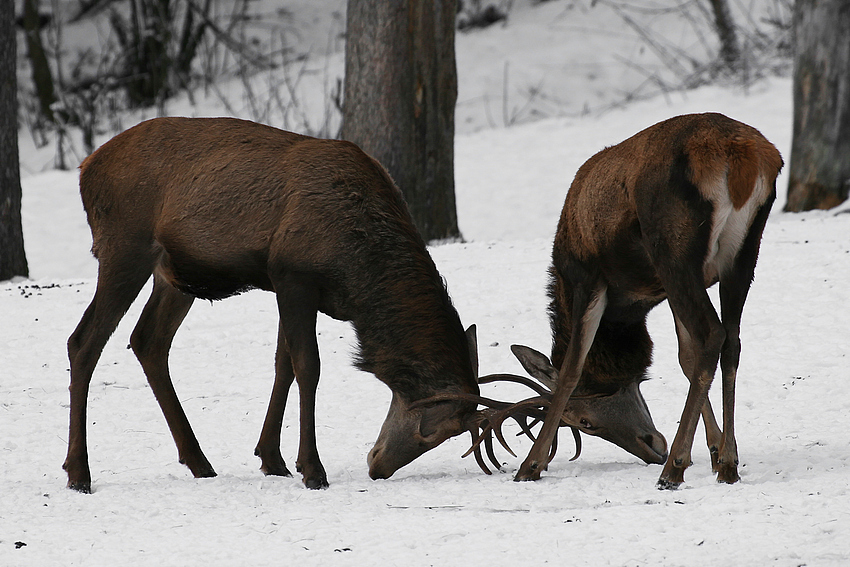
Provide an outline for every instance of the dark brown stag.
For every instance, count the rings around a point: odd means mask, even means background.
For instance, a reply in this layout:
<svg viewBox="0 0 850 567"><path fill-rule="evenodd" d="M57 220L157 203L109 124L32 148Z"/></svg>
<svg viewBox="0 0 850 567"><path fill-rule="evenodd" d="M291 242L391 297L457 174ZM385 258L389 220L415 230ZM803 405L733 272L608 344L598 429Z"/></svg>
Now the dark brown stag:
<svg viewBox="0 0 850 567"><path fill-rule="evenodd" d="M308 488L327 487L327 478L316 447L314 410L319 371L316 320L318 311L353 323L359 343L358 366L374 374L393 390L389 413L368 459L371 478L384 478L452 436L477 427L476 401L452 400L411 407L418 400L442 393L477 395L477 359L473 332L468 340L438 272L412 222L402 196L382 167L351 143L311 138L236 119L161 118L147 121L113 138L82 163L80 179L81 195L93 236L93 252L100 264L95 295L67 344L71 366L69 447L65 464L69 487L86 493L92 490L86 439L86 402L91 377L106 341L152 274L154 288L129 341L166 418L182 461L196 477L216 476L197 441L173 388L167 361L172 339L196 297L215 301L254 287L275 292L280 315L273 392L256 451L266 475L291 475L280 453L280 433L287 395L294 378L300 393L300 442L296 464Z"/></svg>
<svg viewBox="0 0 850 567"><path fill-rule="evenodd" d="M691 450L697 421L702 414L713 467L719 481L733 483L739 480L737 448L734 431L735 382L741 347L739 335L741 314L753 277L763 229L775 197L775 180L782 166L781 154L757 130L718 113L680 116L655 125L593 156L579 170L566 197L553 248L550 290L550 311L553 335L552 360L526 347L513 349L531 375L547 378L553 391L502 410L490 423L495 429L505 417L514 415L538 417L545 411L545 421L529 453L515 476L515 480L537 480L551 459L558 427L567 424L614 442L650 462L665 462L666 444L660 434L638 433L635 423L652 423L638 387L651 361L652 343L646 328L647 312L666 298L672 310L679 344L679 363L691 383L680 423L658 483L660 488L675 488L684 481L684 471L691 463ZM719 361L722 375L723 427L718 426L707 395ZM720 318L705 289L720 282Z"/></svg>

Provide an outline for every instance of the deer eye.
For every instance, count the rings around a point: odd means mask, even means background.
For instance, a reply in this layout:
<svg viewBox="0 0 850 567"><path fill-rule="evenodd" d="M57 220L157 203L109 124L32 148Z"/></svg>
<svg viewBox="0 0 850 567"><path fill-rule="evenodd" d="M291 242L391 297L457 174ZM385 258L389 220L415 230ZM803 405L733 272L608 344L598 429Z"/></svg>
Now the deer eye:
<svg viewBox="0 0 850 567"><path fill-rule="evenodd" d="M582 418L581 420L580 418L580 426L585 429L593 429L593 427L591 423L586 419Z"/></svg>

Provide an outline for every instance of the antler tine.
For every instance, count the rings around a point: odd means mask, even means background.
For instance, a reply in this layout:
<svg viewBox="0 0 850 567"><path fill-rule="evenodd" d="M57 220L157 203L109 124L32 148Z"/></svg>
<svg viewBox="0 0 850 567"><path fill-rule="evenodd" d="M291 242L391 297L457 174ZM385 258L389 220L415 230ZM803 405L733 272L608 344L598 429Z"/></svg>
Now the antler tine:
<svg viewBox="0 0 850 567"><path fill-rule="evenodd" d="M580 433L578 429L574 427L570 426L575 442L576 446L576 452L574 456L569 461L574 461L579 458L582 448L582 443Z"/></svg>
<svg viewBox="0 0 850 567"><path fill-rule="evenodd" d="M548 462L552 461L557 451L558 445L558 437L557 432L556 434L553 438L552 443L550 449Z"/></svg>
<svg viewBox="0 0 850 567"><path fill-rule="evenodd" d="M465 457L472 453L474 454L476 462L484 473L490 475L492 474L485 461L482 455L480 446L483 441L487 455L493 465L500 471L502 466L495 454L492 441L492 436L487 432L483 432L479 435L477 431L477 427L471 427L469 430L471 434L473 446L462 456Z"/></svg>
<svg viewBox="0 0 850 567"><path fill-rule="evenodd" d="M511 374L498 373L500 374L493 374L482 377L478 380L479 384L483 384L497 382L497 381L517 383L528 387L536 392L539 396L551 395L551 391L543 385L538 383L527 377Z"/></svg>
<svg viewBox="0 0 850 567"><path fill-rule="evenodd" d="M490 442L491 452L492 450L492 441L491 436L494 432L497 438L499 439L503 446L512 456L516 457L516 455L507 444L502 435L501 432L494 428L492 422L487 418L486 424L482 426L481 434L475 439L473 441L473 446L468 449L462 456L462 459L475 451L480 451L480 446L483 441L486 449L488 440ZM490 460L494 460L493 456Z"/></svg>
<svg viewBox="0 0 850 567"><path fill-rule="evenodd" d="M495 454L493 445L492 438L488 436L484 442L486 451L488 456L497 469L501 471L501 464L497 458Z"/></svg>
<svg viewBox="0 0 850 567"><path fill-rule="evenodd" d="M473 402L492 408L506 408L512 405L512 403L495 400L474 394L457 392L455 393L449 393L439 394L418 400L410 404L409 409L415 409L430 404L445 401L452 401L457 400Z"/></svg>
<svg viewBox="0 0 850 567"><path fill-rule="evenodd" d="M514 415L513 418L519 425L522 430L515 435L519 436L524 434L533 442L537 439L532 429L543 421L538 417L534 417L530 425L526 419L532 416L524 415L518 416Z"/></svg>
<svg viewBox="0 0 850 567"><path fill-rule="evenodd" d="M486 465L480 450L480 437L477 432L478 427L470 427L469 431L472 437L473 447L469 450L474 452L476 462L484 473L488 475L493 474ZM463 455L464 457L468 455L469 451Z"/></svg>
<svg viewBox="0 0 850 567"><path fill-rule="evenodd" d="M511 416L517 422L527 435L533 438L532 433L519 418L532 414L539 414L539 406L549 406L549 400L543 397L534 397L509 405L500 410L483 411L482 431L478 438L473 440L473 446L461 457L466 457L477 449L483 441L486 449L486 440L490 440L490 435L495 435L501 444L512 456L517 457L506 441L501 430L504 420Z"/></svg>
<svg viewBox="0 0 850 567"><path fill-rule="evenodd" d="M501 444L508 452L512 456L516 458L517 457L510 447L507 443L505 439L501 430L503 420L499 422L497 427L489 427ZM490 440L492 446L492 439L488 436L487 440Z"/></svg>

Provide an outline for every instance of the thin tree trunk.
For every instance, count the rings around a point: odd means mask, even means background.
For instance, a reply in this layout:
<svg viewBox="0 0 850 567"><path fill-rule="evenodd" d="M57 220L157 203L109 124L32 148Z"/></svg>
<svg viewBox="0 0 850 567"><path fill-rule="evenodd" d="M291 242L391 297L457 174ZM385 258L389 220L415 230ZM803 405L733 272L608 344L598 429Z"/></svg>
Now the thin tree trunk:
<svg viewBox="0 0 850 567"><path fill-rule="evenodd" d="M796 53L793 86L794 106L793 136L789 172L789 184L786 211L796 211L831 208L847 200L850 187L850 44L847 34L850 29L850 4L843 0L798 0L795 9Z"/></svg>
<svg viewBox="0 0 850 567"><path fill-rule="evenodd" d="M457 221L453 172L454 112L457 95L457 81L454 44L456 0L348 0L345 86L342 137L356 143L386 167L405 196L415 223L426 241L460 237Z"/></svg>
<svg viewBox="0 0 850 567"><path fill-rule="evenodd" d="M727 0L710 0L715 19L715 26L721 44L720 55L722 60L729 69L734 70L738 67L740 56L740 48L734 23Z"/></svg>
<svg viewBox="0 0 850 567"><path fill-rule="evenodd" d="M23 22L27 47L27 55L30 61L33 82L39 103L40 113L44 120L50 122L54 121L52 105L56 100L52 75L41 37L38 0L24 0L23 7Z"/></svg>
<svg viewBox="0 0 850 567"><path fill-rule="evenodd" d="M0 0L0 281L8 280L15 276L28 276L28 268L23 245L23 238L21 222L21 191L18 149L16 59L17 54L14 21L14 0Z"/></svg>

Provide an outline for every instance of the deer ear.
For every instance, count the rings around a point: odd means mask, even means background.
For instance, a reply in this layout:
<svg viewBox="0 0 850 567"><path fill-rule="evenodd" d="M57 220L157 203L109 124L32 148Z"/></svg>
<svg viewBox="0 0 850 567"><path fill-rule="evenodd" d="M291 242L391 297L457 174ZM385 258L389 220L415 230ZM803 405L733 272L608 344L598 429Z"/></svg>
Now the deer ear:
<svg viewBox="0 0 850 567"><path fill-rule="evenodd" d="M477 329L475 324L471 324L467 329L465 333L467 338L470 360L474 375L477 379L479 370L477 344Z"/></svg>
<svg viewBox="0 0 850 567"><path fill-rule="evenodd" d="M513 353L527 372L550 389L554 391L558 378L558 373L551 363L548 357L536 350L526 346L520 345L512 345L511 349Z"/></svg>

